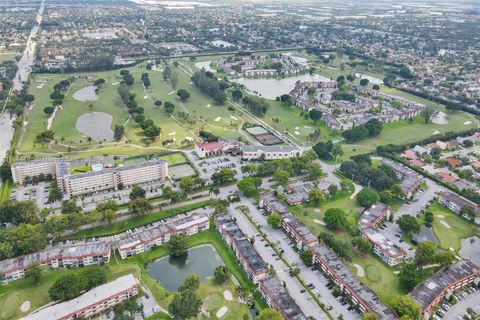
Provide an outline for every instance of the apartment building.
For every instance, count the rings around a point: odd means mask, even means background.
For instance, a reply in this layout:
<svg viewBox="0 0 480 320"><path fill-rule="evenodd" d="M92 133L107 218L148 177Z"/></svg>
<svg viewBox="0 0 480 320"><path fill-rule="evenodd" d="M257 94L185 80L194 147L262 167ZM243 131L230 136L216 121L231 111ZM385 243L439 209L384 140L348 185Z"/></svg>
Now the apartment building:
<svg viewBox="0 0 480 320"><path fill-rule="evenodd" d="M305 247L311 247L318 244L318 238L301 222L297 219L289 212L287 207L281 203L279 199L272 194L261 194L259 205L264 208L270 213L275 213L279 214L282 218L282 227L287 234L292 237L295 242L297 247L301 249Z"/></svg>
<svg viewBox="0 0 480 320"><path fill-rule="evenodd" d="M365 210L361 216L358 221L361 226L369 226L375 228L392 213L388 205L378 202L373 204L369 209Z"/></svg>
<svg viewBox="0 0 480 320"><path fill-rule="evenodd" d="M395 173L397 178L400 182L399 184L406 199L411 199L416 191L421 185L422 181L416 173L410 169L404 166L389 159L382 159L381 164L392 168Z"/></svg>
<svg viewBox="0 0 480 320"><path fill-rule="evenodd" d="M72 320L81 318L86 319L90 319L95 315L110 309L115 306L130 299L138 294L139 281L131 274L123 276L113 281L96 287L74 299L49 306L34 312L25 317L20 320L44 320L48 319L65 320Z"/></svg>
<svg viewBox="0 0 480 320"><path fill-rule="evenodd" d="M11 166L11 170L13 182L19 185L23 185L26 177L37 177L41 175L45 176L49 176L53 178L57 177L57 169L56 171L57 164L68 165L68 162L64 159L43 159L41 160L37 160L25 162L21 162L15 163Z"/></svg>
<svg viewBox="0 0 480 320"><path fill-rule="evenodd" d="M389 239L384 235L373 228L369 227L360 228L360 232L372 245L373 252L377 255L386 263L392 267L402 262L406 255L405 251L401 248L396 245Z"/></svg>
<svg viewBox="0 0 480 320"><path fill-rule="evenodd" d="M168 163L164 160L155 160L144 163L116 168L107 168L100 171L94 171L72 175L68 174L58 179L63 180L58 184L69 197L78 195L91 193L106 190L117 190L122 187L126 187L152 181L161 181L166 179L168 175Z"/></svg>
<svg viewBox="0 0 480 320"><path fill-rule="evenodd" d="M381 320L394 320L398 318L394 311L387 306L374 292L355 277L341 259L327 247L319 244L312 248L314 255L315 261L320 267L322 272L328 275L332 278L336 285L338 285L344 294L349 297L353 304L357 305L361 313L372 312L376 313Z"/></svg>
<svg viewBox="0 0 480 320"><path fill-rule="evenodd" d="M453 292L473 283L478 284L480 280L480 267L469 260L460 260L460 261L444 268L440 270L431 277L416 287L409 295L418 302L422 310L422 314L425 319L429 319L433 309L444 297L448 299Z"/></svg>
<svg viewBox="0 0 480 320"><path fill-rule="evenodd" d="M475 217L465 216L463 217L467 219L472 220L477 224L480 225L480 206L454 193L450 192L443 192L439 194L438 200L441 205L453 211L458 214L460 214L461 209L465 207L470 207L474 209Z"/></svg>
<svg viewBox="0 0 480 320"><path fill-rule="evenodd" d="M259 290L263 298L266 302L270 308L277 310L286 320L305 320L307 319L305 315L301 310L294 300L290 295L283 285L275 276L270 276L259 281Z"/></svg>
<svg viewBox="0 0 480 320"><path fill-rule="evenodd" d="M0 261L0 273L2 276L1 284L5 284L25 277L28 268L33 262L37 262L46 267L54 269L61 268L82 267L92 265L102 265L108 263L110 259L111 247L110 243L106 242L97 242L91 243L79 242L58 246L49 247L41 251L34 253L18 257Z"/></svg>
<svg viewBox="0 0 480 320"><path fill-rule="evenodd" d="M301 157L304 153L304 149L296 146L279 145L265 146L250 145L246 145L241 147L242 159L247 160L257 160L262 158L265 160L273 160L284 159L294 157Z"/></svg>
<svg viewBox="0 0 480 320"><path fill-rule="evenodd" d="M209 216L206 214L197 214L189 214L180 218L176 217L157 222L151 226L143 227L136 232L116 241L115 247L116 247L122 259L137 255L141 253L149 251L169 241L171 236L175 234L184 234L190 236L208 229L209 227Z"/></svg>
<svg viewBox="0 0 480 320"><path fill-rule="evenodd" d="M229 214L223 214L225 215L220 215L215 218L215 224L218 231L224 240L235 253L237 259L248 275L252 282L256 283L267 276L269 268L267 264L258 253L250 241L239 228Z"/></svg>

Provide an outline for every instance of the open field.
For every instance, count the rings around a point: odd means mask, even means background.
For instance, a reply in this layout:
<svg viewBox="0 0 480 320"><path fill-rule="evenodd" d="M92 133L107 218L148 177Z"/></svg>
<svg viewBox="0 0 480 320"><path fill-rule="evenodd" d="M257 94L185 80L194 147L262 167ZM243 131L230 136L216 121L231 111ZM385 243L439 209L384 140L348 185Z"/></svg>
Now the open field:
<svg viewBox="0 0 480 320"><path fill-rule="evenodd" d="M161 136L147 148L145 148L143 131L134 121L130 120L127 110L122 104L117 93L118 84L121 80L119 70L113 71L67 74L39 74L33 76L30 91L35 97L34 107L27 113L25 129L19 144L19 154L34 154L39 153L43 156L55 153L60 154L65 154L71 151L80 157L101 154L109 154L136 153L134 148L143 148L138 153L144 153L169 148L186 148L182 142L186 139L200 140L197 136L198 130L208 130L219 136L225 137L236 138L240 135L237 130L242 124L244 120L242 115L234 111L229 111L223 106L215 106L211 99L198 90L190 81L189 76L177 69L178 85L175 89L163 79L161 71L148 71L151 85L148 89L144 89L140 77L142 73L147 72L144 63L127 68L135 78L135 82L131 87L131 93L135 94L138 104L145 109L145 116L155 121L162 129ZM119 142L103 142L87 141L87 137L81 134L75 127L76 121L79 116L89 112L105 112L113 116L112 130L115 124L125 125L125 141ZM43 107L51 105L50 95L55 84L69 77L76 77L67 93L62 108L58 110L52 122L51 128L56 134L57 143L49 147L47 144L39 144L34 140L37 134L47 129L48 117L43 111ZM91 102L82 102L73 98L73 94L80 89L92 85L93 81L102 77L106 82L99 91L99 99ZM174 115L168 115L162 108L156 107L153 102L158 99L163 102L170 101L176 105ZM181 102L176 96L176 90L182 88L187 89L192 97L186 102ZM178 112L188 113L193 121L188 122L178 115ZM167 144L161 143L167 140L171 141Z"/></svg>
<svg viewBox="0 0 480 320"><path fill-rule="evenodd" d="M445 208L438 203L434 203L428 209L434 214L433 229L435 235L439 241L440 247L446 250L452 248L458 251L461 247L461 240L474 235L478 232L478 228L474 224L463 219L450 210ZM446 223L449 227L448 229L444 223Z"/></svg>
<svg viewBox="0 0 480 320"><path fill-rule="evenodd" d="M0 52L0 64L6 61L15 61L15 57L18 55L20 55L20 53L12 52Z"/></svg>

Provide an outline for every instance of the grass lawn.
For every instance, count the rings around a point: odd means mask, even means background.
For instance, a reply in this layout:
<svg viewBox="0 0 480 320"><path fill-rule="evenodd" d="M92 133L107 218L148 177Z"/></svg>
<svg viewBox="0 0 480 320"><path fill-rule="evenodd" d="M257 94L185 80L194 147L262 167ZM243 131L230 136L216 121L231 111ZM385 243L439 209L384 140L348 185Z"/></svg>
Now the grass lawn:
<svg viewBox="0 0 480 320"><path fill-rule="evenodd" d="M477 234L479 228L472 223L465 220L450 210L445 208L438 203L434 203L428 208L434 215L433 230L439 242L440 248L446 249L453 248L458 251L461 247L461 240ZM442 221L446 223L451 228L447 228L446 225L442 224Z"/></svg>
<svg viewBox="0 0 480 320"><path fill-rule="evenodd" d="M58 270L44 272L39 284L35 283L30 279L22 279L0 287L0 320L17 319L26 314L20 311L21 304L26 301L30 301L31 305L29 312L30 312L52 301L48 295L48 290L59 277L67 273L72 273L79 272L83 269L56 269ZM111 281L119 277L129 273L133 273L138 277L140 273L140 267L133 265L111 265L107 267L107 281Z"/></svg>
<svg viewBox="0 0 480 320"><path fill-rule="evenodd" d="M188 162L184 155L183 154L179 152L174 152L176 153L172 153L164 155L158 155L160 156L152 155L158 159L162 159L167 161L169 166L170 166L187 163Z"/></svg>
<svg viewBox="0 0 480 320"><path fill-rule="evenodd" d="M15 59L16 55L20 55L22 53L10 52L0 52L0 64L6 61L15 61Z"/></svg>
<svg viewBox="0 0 480 320"><path fill-rule="evenodd" d="M90 165L83 165L85 166L80 166L74 167L69 170L71 174L83 173L88 172L92 170Z"/></svg>
<svg viewBox="0 0 480 320"><path fill-rule="evenodd" d="M186 212L191 211L210 204L212 200L205 200L196 203L156 212L144 216L134 217L123 221L115 222L106 226L100 226L80 231L65 238L72 239L80 239L94 237L106 236L116 234L132 228L138 227L150 223Z"/></svg>

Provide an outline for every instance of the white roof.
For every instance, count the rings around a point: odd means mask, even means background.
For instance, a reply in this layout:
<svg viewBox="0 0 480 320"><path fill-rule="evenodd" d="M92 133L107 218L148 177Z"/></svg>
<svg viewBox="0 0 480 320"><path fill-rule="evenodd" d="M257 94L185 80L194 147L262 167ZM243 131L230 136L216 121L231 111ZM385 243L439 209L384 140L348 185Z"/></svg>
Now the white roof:
<svg viewBox="0 0 480 320"><path fill-rule="evenodd" d="M86 308L91 305L95 304L112 296L127 290L138 285L138 280L131 274L129 274L124 276L120 277L113 281L100 286L96 287L91 290L72 300L67 301L55 304L51 306L47 307L20 319L21 320L44 320L48 319L50 320L59 319Z"/></svg>

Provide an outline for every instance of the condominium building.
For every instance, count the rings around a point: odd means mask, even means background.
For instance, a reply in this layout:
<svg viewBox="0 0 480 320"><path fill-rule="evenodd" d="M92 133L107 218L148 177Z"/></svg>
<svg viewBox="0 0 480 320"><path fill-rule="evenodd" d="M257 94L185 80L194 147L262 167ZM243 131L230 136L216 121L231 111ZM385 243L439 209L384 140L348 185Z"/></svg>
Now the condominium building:
<svg viewBox="0 0 480 320"><path fill-rule="evenodd" d="M480 267L469 260L460 260L460 261L452 265L446 267L442 269L425 281L417 286L409 295L418 302L422 310L422 314L425 319L429 319L433 309L444 297L448 299L453 292L473 283L477 285L480 281Z"/></svg>
<svg viewBox="0 0 480 320"><path fill-rule="evenodd" d="M296 146L279 145L265 146L250 145L246 145L241 147L242 159L247 160L257 160L262 158L265 160L273 160L284 159L294 157L299 157L304 154L304 149Z"/></svg>
<svg viewBox="0 0 480 320"><path fill-rule="evenodd" d="M341 291L347 295L353 304L357 305L359 309L362 313L371 312L375 313L383 320L393 320L398 318L394 311L387 306L374 292L355 277L341 259L327 247L319 244L312 248L314 255L315 261L320 267L322 272L330 276Z"/></svg>
<svg viewBox="0 0 480 320"><path fill-rule="evenodd" d="M248 275L250 279L255 283L264 278L268 275L268 265L257 252L253 245L230 216L227 214L216 216L215 223L218 231L224 240L235 253L237 259Z"/></svg>
<svg viewBox="0 0 480 320"><path fill-rule="evenodd" d="M422 182L417 173L406 167L389 159L382 159L381 164L392 168L395 173L396 177L400 182L399 184L406 199L411 199L415 192L420 186Z"/></svg>
<svg viewBox="0 0 480 320"><path fill-rule="evenodd" d="M460 214L461 209L465 207L469 207L473 208L474 216L463 216L467 219L472 220L477 224L480 225L480 206L454 193L450 192L441 192L439 195L438 200L441 205L449 209L458 214Z"/></svg>
<svg viewBox="0 0 480 320"><path fill-rule="evenodd" d="M377 255L386 263L390 266L394 266L402 262L406 255L405 251L401 248L396 245L389 239L384 235L376 230L370 227L360 228L361 233L372 245L373 252Z"/></svg>
<svg viewBox="0 0 480 320"><path fill-rule="evenodd" d="M59 268L82 267L92 265L100 265L108 263L110 259L111 247L110 243L106 242L81 242L79 243L74 243L58 246L49 247L41 251L34 253L18 257L0 261L0 273L2 276L1 284L5 284L25 277L28 268L33 262L37 262L46 267L54 269Z"/></svg>
<svg viewBox="0 0 480 320"><path fill-rule="evenodd" d="M116 241L116 247L122 259L149 251L169 241L171 236L175 234L184 234L190 236L208 229L209 227L209 216L206 214L189 214L179 218L178 216L173 218L157 222L150 226L141 228L136 232Z"/></svg>
<svg viewBox="0 0 480 320"><path fill-rule="evenodd" d="M25 317L20 320L44 320L48 319L63 320L72 320L81 318L86 319L90 319L95 315L110 309L115 306L124 302L130 299L138 294L138 290L139 282L132 274L128 274L108 283L101 285L90 290L78 297L74 299L49 306L34 312Z"/></svg>
<svg viewBox="0 0 480 320"><path fill-rule="evenodd" d="M61 178L62 182L57 184L69 197L78 195L91 193L104 190L117 190L120 188L153 181L157 181L165 180L168 175L168 163L164 160L155 160L144 163L116 168L107 168L100 171L94 171L72 175L68 174Z"/></svg>
<svg viewBox="0 0 480 320"><path fill-rule="evenodd" d="M38 160L23 162L16 163L11 166L11 170L13 182L23 186L26 177L37 177L41 175L45 176L49 176L55 178L57 173L56 168L58 163L64 165L69 163L64 159L41 159L43 160Z"/></svg>
<svg viewBox="0 0 480 320"><path fill-rule="evenodd" d="M392 213L388 205L378 202L373 204L370 208L364 211L362 215L359 219L359 224L362 226L369 226L375 228L385 219Z"/></svg>
<svg viewBox="0 0 480 320"><path fill-rule="evenodd" d="M282 315L284 319L291 320L305 320L307 319L305 315L285 288L282 283L275 276L270 276L259 281L259 291L269 307L278 311Z"/></svg>

